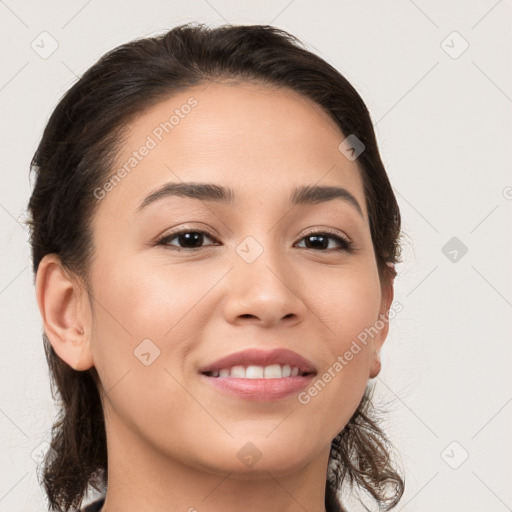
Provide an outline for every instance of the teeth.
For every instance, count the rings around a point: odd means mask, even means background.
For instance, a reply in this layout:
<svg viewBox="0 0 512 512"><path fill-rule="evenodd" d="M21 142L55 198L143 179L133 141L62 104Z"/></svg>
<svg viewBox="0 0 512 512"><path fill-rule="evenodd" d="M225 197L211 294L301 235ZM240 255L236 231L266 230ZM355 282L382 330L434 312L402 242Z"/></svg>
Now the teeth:
<svg viewBox="0 0 512 512"><path fill-rule="evenodd" d="M245 378L250 379L254 379L263 378L264 376L264 368L260 366L248 366L245 370Z"/></svg>
<svg viewBox="0 0 512 512"><path fill-rule="evenodd" d="M273 365L270 365L263 368L262 376L260 377L269 378L282 378L283 374L283 372L281 366L277 364ZM249 373L249 371L248 373L249 367L247 370L247 374Z"/></svg>
<svg viewBox="0 0 512 512"><path fill-rule="evenodd" d="M243 366L235 366L230 369L226 369L216 370L211 372L211 377L225 377L251 379L268 379L299 376L299 368L286 365L273 364L265 367L254 365L250 365L246 368Z"/></svg>
<svg viewBox="0 0 512 512"><path fill-rule="evenodd" d="M246 371L244 367L242 366L235 366L231 368L231 372L230 376L233 378L246 378Z"/></svg>

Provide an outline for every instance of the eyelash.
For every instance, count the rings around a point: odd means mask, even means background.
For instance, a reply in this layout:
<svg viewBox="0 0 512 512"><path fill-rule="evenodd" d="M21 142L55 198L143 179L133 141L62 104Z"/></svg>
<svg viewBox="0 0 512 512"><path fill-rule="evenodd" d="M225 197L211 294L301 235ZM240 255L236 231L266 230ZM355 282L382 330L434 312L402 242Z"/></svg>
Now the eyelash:
<svg viewBox="0 0 512 512"><path fill-rule="evenodd" d="M332 252L330 251L353 253L353 242L338 235L329 230L325 230L321 231L313 231L308 233L301 238L300 241L308 237L315 235L328 235L328 238L335 239L341 247L336 249L316 249L312 248L311 250L321 252ZM168 234L162 237L157 241L156 245L163 245L167 247L172 247L172 249L181 252L193 252L205 247L187 248L178 247L171 245L169 245L168 242L181 235L188 233L197 233L205 235L216 241L216 238L210 233L206 231L198 229L187 229ZM300 247L302 248L309 249L306 247Z"/></svg>

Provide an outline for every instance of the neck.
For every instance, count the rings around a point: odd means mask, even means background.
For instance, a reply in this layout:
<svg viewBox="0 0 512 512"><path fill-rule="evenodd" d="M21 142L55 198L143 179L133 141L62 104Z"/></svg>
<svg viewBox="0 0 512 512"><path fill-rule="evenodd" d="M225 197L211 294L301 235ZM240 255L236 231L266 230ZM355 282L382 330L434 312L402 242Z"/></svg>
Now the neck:
<svg viewBox="0 0 512 512"><path fill-rule="evenodd" d="M152 512L238 512L242 510L246 512L305 512L325 512L325 494L326 476L330 445L326 446L313 460L292 473L283 474L277 467L252 472L222 471L212 468L203 468L198 460L187 464L175 460L135 434L113 416L109 415L106 427L108 456L108 487L105 503L101 512L138 512L145 510Z"/></svg>

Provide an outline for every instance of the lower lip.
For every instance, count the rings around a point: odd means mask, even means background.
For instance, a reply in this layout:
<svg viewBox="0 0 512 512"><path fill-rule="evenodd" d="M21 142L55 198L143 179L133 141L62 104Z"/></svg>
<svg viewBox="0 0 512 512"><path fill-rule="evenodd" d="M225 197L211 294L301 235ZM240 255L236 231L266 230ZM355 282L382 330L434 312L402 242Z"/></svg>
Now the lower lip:
<svg viewBox="0 0 512 512"><path fill-rule="evenodd" d="M297 393L309 385L314 375L288 377L282 378L262 379L250 379L223 377L212 377L202 374L200 376L218 389L226 393L249 400L268 401L285 398Z"/></svg>

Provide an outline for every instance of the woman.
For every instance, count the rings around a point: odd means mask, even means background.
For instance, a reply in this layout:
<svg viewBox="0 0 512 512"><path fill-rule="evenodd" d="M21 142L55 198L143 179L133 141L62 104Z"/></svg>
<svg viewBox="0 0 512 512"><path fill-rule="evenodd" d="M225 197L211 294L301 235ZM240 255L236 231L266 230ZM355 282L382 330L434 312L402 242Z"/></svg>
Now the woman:
<svg viewBox="0 0 512 512"><path fill-rule="evenodd" d="M379 352L387 336L399 251L400 213L379 154L371 121L362 99L342 75L287 33L271 26L225 26L214 28L187 23L157 37L138 40L114 49L95 63L65 95L50 118L32 163L37 177L29 205L37 299L44 326L43 338L52 380L60 398L61 414L54 425L43 481L51 507L66 511L81 505L87 486L106 489L106 496L86 509L105 512L149 510L342 511L339 494L353 486L370 496L384 509L394 508L403 493L404 481L393 465L386 437L372 417L370 380L380 372Z"/></svg>

